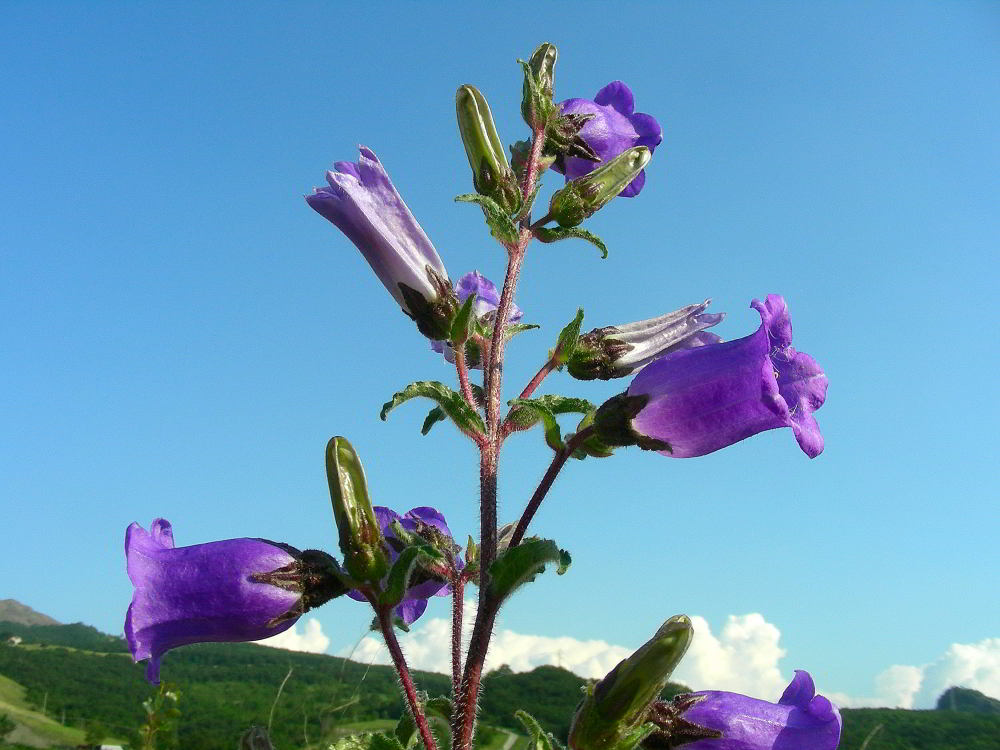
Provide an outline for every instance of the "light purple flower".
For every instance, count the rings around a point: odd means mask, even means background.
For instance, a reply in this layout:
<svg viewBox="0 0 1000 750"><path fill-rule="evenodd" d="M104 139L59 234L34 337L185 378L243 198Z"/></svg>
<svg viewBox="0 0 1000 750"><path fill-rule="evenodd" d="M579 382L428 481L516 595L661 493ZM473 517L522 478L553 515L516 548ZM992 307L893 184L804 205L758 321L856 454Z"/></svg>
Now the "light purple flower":
<svg viewBox="0 0 1000 750"><path fill-rule="evenodd" d="M125 548L128 575L134 586L133 597L126 616L124 631L133 657L137 661L148 659L147 679L155 684L159 681L160 658L169 649L198 642L259 640L284 631L294 623L301 612L299 592L252 580L253 575L270 573L295 563L297 550L260 539L243 538L175 548L170 522L156 518L148 531L133 522L126 531Z"/></svg>
<svg viewBox="0 0 1000 750"><path fill-rule="evenodd" d="M380 280L404 311L412 317L420 312L408 306L400 284L420 293L428 302L433 302L442 295L441 281L447 282L448 274L433 245L396 190L376 155L368 147L361 146L359 162L335 162L335 170L326 172L328 187L317 188L305 199L311 207L338 227L360 250Z"/></svg>
<svg viewBox="0 0 1000 750"><path fill-rule="evenodd" d="M557 161L553 168L566 176L567 181L583 176L632 147L645 146L652 152L662 142L662 129L656 119L650 115L635 112L633 93L623 81L613 81L598 91L593 100L578 98L564 100L559 106L562 114L590 114L594 117L583 125L580 135L600 157L603 162L592 162L578 157L565 157ZM644 169L619 195L624 198L638 195L645 182Z"/></svg>
<svg viewBox="0 0 1000 750"><path fill-rule="evenodd" d="M442 513L433 508L424 506L411 509L401 516L391 509L383 506L374 506L373 510L389 550L390 564L396 561L399 554L397 546L401 544L392 527L393 522L398 521L405 531L421 535L432 529L448 540L453 538ZM393 614L401 619L406 625L410 625L420 617L426 608L430 596L448 596L448 583L435 578L426 578L411 585L404 595L403 601L393 610ZM348 596L358 601L366 601L365 597L357 590L347 591ZM456 559L456 564L461 565L461 561Z"/></svg>
<svg viewBox="0 0 1000 750"><path fill-rule="evenodd" d="M500 292L494 283L477 271L472 271L462 276L455 287L455 293L460 303L464 303L469 297L475 295L475 300L473 304L473 312L478 318L482 318L496 311L500 301ZM454 351L445 341L431 340L431 349L438 353L443 353L447 361L454 362ZM523 311L513 302L507 323L517 323L523 318ZM482 363L469 363L477 369L482 368Z"/></svg>
<svg viewBox="0 0 1000 750"><path fill-rule="evenodd" d="M696 739L681 746L686 750L835 750L839 744L842 722L838 708L827 698L816 694L813 681L808 672L796 670L795 676L784 692L777 704L730 692L706 691L677 697L673 705L680 710L680 717L684 722L721 733L721 737Z"/></svg>
<svg viewBox="0 0 1000 750"><path fill-rule="evenodd" d="M801 449L811 458L823 451L823 437L812 413L824 404L828 382L827 377L813 358L792 348L792 328L785 300L780 295L768 295L764 303L754 299L751 306L761 314L762 324L754 334L732 341L675 352L649 364L634 378L627 392L628 397L643 396L649 399L630 423L632 428L639 435L666 442L671 449L661 451L665 456L690 457L708 454L763 431L783 427L791 427Z"/></svg>

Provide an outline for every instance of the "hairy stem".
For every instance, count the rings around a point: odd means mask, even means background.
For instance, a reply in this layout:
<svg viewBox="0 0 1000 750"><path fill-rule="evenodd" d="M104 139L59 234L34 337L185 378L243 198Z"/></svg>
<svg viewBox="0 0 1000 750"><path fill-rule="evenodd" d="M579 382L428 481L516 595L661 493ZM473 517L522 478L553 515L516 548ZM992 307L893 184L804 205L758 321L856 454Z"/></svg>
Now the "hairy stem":
<svg viewBox="0 0 1000 750"><path fill-rule="evenodd" d="M512 534L510 542L511 547L517 546L523 537L530 523L563 466L576 450L594 431L594 427L587 427L574 435L561 450L556 453L550 465L528 503Z"/></svg>
<svg viewBox="0 0 1000 750"><path fill-rule="evenodd" d="M468 374L468 368L465 355L464 345L454 348L455 365L461 392L467 403L474 409L478 410L478 406L475 399L470 386Z"/></svg>
<svg viewBox="0 0 1000 750"><path fill-rule="evenodd" d="M453 700L457 700L460 689L462 676L462 637L465 578L461 572L456 572L452 577L452 631L451 635L452 661L452 690Z"/></svg>
<svg viewBox="0 0 1000 750"><path fill-rule="evenodd" d="M403 654L395 634L391 620L391 608L377 605L376 609L379 626L402 684L409 708L417 726L426 750L436 750L436 745L427 720L417 697L416 691Z"/></svg>
<svg viewBox="0 0 1000 750"><path fill-rule="evenodd" d="M487 439L481 446L480 474L481 490L480 597L463 676L452 719L452 745L455 750L468 750L471 746L475 726L477 701L484 664L499 604L490 594L488 569L497 556L497 471L499 452L505 437L501 431L500 404L502 399L503 367L507 324L526 249L532 238L529 215L523 218L518 243L508 246L508 266L489 344L489 354L484 364L484 381L486 404ZM522 194L526 200L534 191L544 139L544 131L533 131L532 146L525 172Z"/></svg>

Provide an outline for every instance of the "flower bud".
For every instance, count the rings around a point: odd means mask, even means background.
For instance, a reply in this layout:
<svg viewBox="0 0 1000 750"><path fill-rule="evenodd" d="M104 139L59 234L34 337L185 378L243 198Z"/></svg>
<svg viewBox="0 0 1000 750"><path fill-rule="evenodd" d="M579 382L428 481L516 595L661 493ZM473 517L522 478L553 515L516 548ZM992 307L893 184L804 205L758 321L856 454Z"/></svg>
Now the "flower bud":
<svg viewBox="0 0 1000 750"><path fill-rule="evenodd" d="M473 182L477 192L493 199L509 214L515 213L521 207L522 195L506 157L505 149L497 133L489 106L482 94L472 85L464 85L456 92L456 110L459 130L473 174Z"/></svg>
<svg viewBox="0 0 1000 750"><path fill-rule="evenodd" d="M570 182L552 196L549 209L550 216L563 227L574 227L603 207L629 185L648 163L651 157L651 151L642 145L625 151L611 161L586 175Z"/></svg>
<svg viewBox="0 0 1000 750"><path fill-rule="evenodd" d="M529 66L534 75L541 93L549 98L553 96L554 69L558 56L558 51L555 45L547 42L540 45L533 53L529 61Z"/></svg>
<svg viewBox="0 0 1000 750"><path fill-rule="evenodd" d="M607 380L633 374L654 360L675 351L721 342L721 337L703 330L717 324L724 318L724 314L704 313L711 300L707 300L700 304L691 305L653 319L595 329L581 336L567 363L568 372L572 377L582 380L600 379Z"/></svg>
<svg viewBox="0 0 1000 750"><path fill-rule="evenodd" d="M520 61L524 69L524 77L521 110L524 121L535 131L543 130L555 109L552 99L553 93L554 68L558 55L557 47L547 42L536 48L528 62Z"/></svg>
<svg viewBox="0 0 1000 750"><path fill-rule="evenodd" d="M693 633L690 618L678 614L666 621L652 638L629 657L622 661L591 690L579 707L570 727L569 743L570 750L610 750L616 746L630 733L642 725L653 703L659 696L689 646Z"/></svg>
<svg viewBox="0 0 1000 750"><path fill-rule="evenodd" d="M344 437L333 437L326 447L326 467L334 514L339 533L339 544L344 557L344 566L351 577L358 581L371 584L378 583L388 572L388 557L384 539L369 498L367 485L362 464L350 443Z"/></svg>

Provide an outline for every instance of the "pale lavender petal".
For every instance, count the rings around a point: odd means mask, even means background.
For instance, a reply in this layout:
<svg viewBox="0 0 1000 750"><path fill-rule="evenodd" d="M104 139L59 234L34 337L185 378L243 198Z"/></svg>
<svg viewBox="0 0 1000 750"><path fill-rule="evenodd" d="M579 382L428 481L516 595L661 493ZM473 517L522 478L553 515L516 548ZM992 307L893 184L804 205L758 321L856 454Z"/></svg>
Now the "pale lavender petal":
<svg viewBox="0 0 1000 750"><path fill-rule="evenodd" d="M447 279L447 272L434 247L396 190L374 152L363 146L359 148L361 155L357 163L337 162L334 171L327 172L328 187L319 188L305 199L311 207L338 227L359 249L383 284L405 311L407 308L399 285L403 284L419 292L428 300L435 299L437 291L426 273L428 267L443 279Z"/></svg>
<svg viewBox="0 0 1000 750"><path fill-rule="evenodd" d="M406 599L393 610L393 614L401 619L406 625L410 625L418 619L425 612L427 605L427 598L421 599Z"/></svg>

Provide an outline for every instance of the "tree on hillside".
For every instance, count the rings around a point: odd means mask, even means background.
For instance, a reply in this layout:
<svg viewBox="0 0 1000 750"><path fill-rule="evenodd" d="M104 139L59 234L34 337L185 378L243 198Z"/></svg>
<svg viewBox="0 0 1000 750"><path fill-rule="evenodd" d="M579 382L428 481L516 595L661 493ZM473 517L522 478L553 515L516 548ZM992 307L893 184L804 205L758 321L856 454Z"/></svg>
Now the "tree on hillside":
<svg viewBox="0 0 1000 750"><path fill-rule="evenodd" d="M0 714L0 741L3 741L5 737L15 729L16 725L6 714Z"/></svg>

